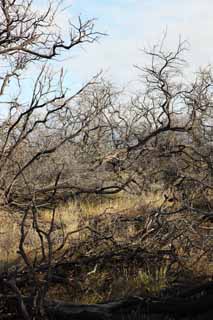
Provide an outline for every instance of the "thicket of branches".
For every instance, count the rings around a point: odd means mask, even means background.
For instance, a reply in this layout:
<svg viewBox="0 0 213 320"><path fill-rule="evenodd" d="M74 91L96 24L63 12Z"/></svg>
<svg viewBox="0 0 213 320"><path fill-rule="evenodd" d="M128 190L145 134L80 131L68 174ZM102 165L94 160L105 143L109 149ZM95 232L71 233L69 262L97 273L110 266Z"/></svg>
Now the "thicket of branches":
<svg viewBox="0 0 213 320"><path fill-rule="evenodd" d="M95 42L102 35L94 30L94 20L83 21L79 18L78 23L74 26L70 21L67 36L63 36L64 31L56 25L57 9L51 3L46 10L36 10L35 3L28 0L0 0L0 57L1 61L0 82L0 97L2 116L0 123L0 195L1 207L20 212L22 216L21 233L19 252L31 274L34 285L32 292L35 309L34 317L43 315L44 298L51 282L54 250L51 240L54 226L55 209L58 203L71 200L82 194L111 194L123 191L139 195L148 192L159 190L172 192L173 197L178 197L183 209L188 209L208 218L212 217L212 209L211 194L213 186L213 143L212 139L213 117L212 97L213 77L211 67L200 69L190 81L184 81L184 52L187 44L180 41L175 51L165 50L161 44L146 52L151 62L145 67L137 66L141 76L141 91L128 99L121 99L123 93L97 75L72 95L65 87L63 70L56 72L51 67L50 62L68 50L74 50L77 46ZM25 222L30 217L41 242L41 259L32 263L26 254L25 242L28 232ZM16 294L20 303L22 316L26 319L31 319L12 275L5 282ZM41 229L38 222L38 215L43 208L50 208L52 212L52 219L48 230ZM42 286L37 277L36 270L43 262L47 266L45 282ZM31 89L26 83L25 76L31 69L33 73Z"/></svg>

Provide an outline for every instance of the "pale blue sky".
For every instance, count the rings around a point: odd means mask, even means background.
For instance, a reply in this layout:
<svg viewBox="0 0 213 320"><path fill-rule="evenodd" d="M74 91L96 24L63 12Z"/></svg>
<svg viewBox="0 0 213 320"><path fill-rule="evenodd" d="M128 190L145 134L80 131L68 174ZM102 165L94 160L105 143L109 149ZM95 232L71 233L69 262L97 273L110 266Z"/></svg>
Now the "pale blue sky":
<svg viewBox="0 0 213 320"><path fill-rule="evenodd" d="M66 0L65 4L71 7L67 10L67 15L76 16L81 15L82 18L97 18L96 29L101 32L105 32L109 35L100 39L99 43L84 47L84 50L72 52L71 58L66 61L66 66L72 76L73 83L80 81L84 81L101 69L105 70L106 77L118 84L125 85L128 83L131 88L137 87L137 71L134 69L133 64L143 65L146 61L140 50L146 47L150 47L158 42L162 37L163 33L167 30L167 48L173 48L177 45L179 37L190 42L190 51L185 55L190 64L190 72L196 70L201 65L206 65L213 62L213 21L212 17L213 7L213 0L103 0Z"/></svg>
<svg viewBox="0 0 213 320"><path fill-rule="evenodd" d="M140 50L146 47L150 47L160 41L165 30L167 29L167 39L166 44L168 48L176 48L180 36L190 42L190 51L186 53L186 58L189 62L190 68L187 69L188 76L202 65L206 65L213 62L213 21L212 17L213 7L213 0L64 0L61 8L67 7L67 10L60 12L58 19L58 23L62 29L67 29L66 19L71 18L76 18L79 14L83 19L96 18L96 30L108 34L108 36L100 38L99 42L70 51L63 56L64 60L59 63L53 62L54 69L59 69L62 65L67 72L66 85L73 92L102 69L106 78L115 84L121 86L126 86L130 92L140 89L140 84L138 80L138 71L132 66L136 64L142 66L148 62ZM33 77L39 69L29 70L23 93L27 98L31 93L32 89ZM34 0L34 4L40 9L49 2L46 0Z"/></svg>

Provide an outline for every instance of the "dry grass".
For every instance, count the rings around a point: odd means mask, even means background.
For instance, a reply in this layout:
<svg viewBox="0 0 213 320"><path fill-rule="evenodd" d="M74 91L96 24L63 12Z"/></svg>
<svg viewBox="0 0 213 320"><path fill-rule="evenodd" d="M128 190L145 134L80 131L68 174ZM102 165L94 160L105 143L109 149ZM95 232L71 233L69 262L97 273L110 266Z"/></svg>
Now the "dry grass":
<svg viewBox="0 0 213 320"><path fill-rule="evenodd" d="M167 264L163 265L144 269L136 267L133 262L131 266L114 266L114 270L106 268L103 270L99 265L95 273L84 272L79 273L78 277L71 279L69 287L53 286L49 293L49 298L60 299L62 295L64 300L74 303L88 304L102 302L133 295L144 296L157 296L161 290L166 288L169 283L169 277L167 273Z"/></svg>
<svg viewBox="0 0 213 320"><path fill-rule="evenodd" d="M86 200L80 203L77 201L60 206L56 209L55 224L58 229L58 233L60 233L60 227L64 228L65 233L71 232L78 229L80 221L82 220L86 221L88 218L100 215L104 212L109 213L121 212L128 209L133 208L141 202L140 198L132 196L122 196L118 197L103 199L96 199ZM21 217L17 214L13 214L3 211L0 214L1 225L0 223L0 267L1 269L7 266L11 265L11 263L17 262L18 257L17 253L20 236L20 227ZM28 236L26 240L27 250L31 252L37 248L39 243L37 235L32 227L31 222L28 220ZM52 216L52 211L46 210L40 214L40 222L47 225L51 222Z"/></svg>
<svg viewBox="0 0 213 320"><path fill-rule="evenodd" d="M22 260L18 253L20 237L20 225L21 219L18 214L13 214L6 212L1 212L0 215L1 224L0 225L0 271L5 271L12 266L20 263ZM28 252L29 256L33 256L38 253L39 247L39 240L38 236L36 232L32 226L31 221L28 221L26 228L28 232L26 237L25 244L26 251Z"/></svg>
<svg viewBox="0 0 213 320"><path fill-rule="evenodd" d="M19 238L19 233L20 231L18 225L14 219L14 217L5 212L1 212L0 215L1 222L0 227L0 269L1 271L8 267L17 257L17 253L16 253L18 248L17 245Z"/></svg>
<svg viewBox="0 0 213 320"><path fill-rule="evenodd" d="M73 275L73 270L67 275L69 280L69 285L65 287L59 284L55 284L49 292L50 296L57 299L62 297L66 300L75 302L86 303L93 303L133 294L149 294L153 295L157 294L174 280L173 276L168 270L167 260L163 259L152 266L148 264L137 264L137 262L131 262L112 261L105 265L98 264L97 269L93 273L94 265L82 266L77 275ZM127 196L125 193L115 197L95 198L72 202L58 207L56 211L55 222L56 227L53 236L54 243L59 244L62 234L68 234L78 229L83 226L89 226L93 218L100 218L98 226L96 225L99 231L107 234L109 227L116 241L123 243L133 244L132 240L137 231L137 226L124 224L121 229L115 218L119 216L129 217L146 216L148 210L161 207L164 204L166 208L178 206L178 203L166 203L162 193L159 190L142 196ZM15 263L20 262L17 252L20 235L19 216L2 212L0 216L1 220L0 231L0 267L3 271ZM186 268L189 272L187 276L193 278L195 274L200 275L208 275L213 273L213 263L211 263L211 259L205 251L206 245L210 245L207 241L203 243L198 243L199 249L193 249L187 255L186 242L174 242L176 248L176 252ZM112 249L108 243L93 238L94 234L90 230L73 233L70 237L66 248L71 247L73 240L81 241L86 244L75 253L75 257L80 257L88 254L88 247L91 254L97 254ZM39 239L28 220L28 226L29 232L27 238L26 249L29 254L34 255L39 251ZM52 212L47 210L40 213L39 221L42 227L47 228L52 218ZM165 243L164 248L161 243L156 243L155 238L149 238L145 244L150 250L167 249L169 243ZM182 226L182 221L188 220L189 226L193 218L184 216L184 212L183 216L179 215L168 219L169 224L176 224ZM191 240L194 241L196 247L200 237L192 232ZM191 230L187 230L190 235Z"/></svg>

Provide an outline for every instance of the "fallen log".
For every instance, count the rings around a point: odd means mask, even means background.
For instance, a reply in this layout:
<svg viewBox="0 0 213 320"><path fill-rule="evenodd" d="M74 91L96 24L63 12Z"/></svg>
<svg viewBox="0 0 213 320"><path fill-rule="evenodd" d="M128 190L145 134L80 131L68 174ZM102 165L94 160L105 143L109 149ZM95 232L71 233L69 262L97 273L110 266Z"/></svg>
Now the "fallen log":
<svg viewBox="0 0 213 320"><path fill-rule="evenodd" d="M185 291L184 293L184 297L166 298L153 298L131 297L111 302L101 304L83 305L78 305L60 302L57 301L46 304L46 309L50 320L66 320L70 319L75 320L120 320L131 319L135 315L140 316L140 319L159 319L166 319L165 317L169 315L172 317L178 317L178 319L204 319L208 320L213 319L213 283L201 286L200 287L201 291L191 290L194 294L188 297ZM204 292L206 288L208 292Z"/></svg>
<svg viewBox="0 0 213 320"><path fill-rule="evenodd" d="M213 319L213 281L199 286L185 290L172 297L149 297L147 298L136 296L124 298L116 301L111 301L103 303L86 305L84 304L78 304L66 303L62 301L45 300L44 305L45 312L48 320L120 320L141 319L158 320L173 319L186 320L190 319L199 320L208 320ZM22 299L30 315L34 303L32 298L23 296ZM9 306L15 307L15 299L17 302L17 311L18 309L18 299L14 295L5 297L5 303Z"/></svg>

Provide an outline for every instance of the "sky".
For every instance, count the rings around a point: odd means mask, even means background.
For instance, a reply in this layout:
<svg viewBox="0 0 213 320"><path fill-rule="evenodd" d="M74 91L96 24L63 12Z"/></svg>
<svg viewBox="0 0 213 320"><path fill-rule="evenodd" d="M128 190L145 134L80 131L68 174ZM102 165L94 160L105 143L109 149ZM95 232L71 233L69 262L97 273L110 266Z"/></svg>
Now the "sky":
<svg viewBox="0 0 213 320"><path fill-rule="evenodd" d="M188 61L188 67L185 74L190 79L200 66L206 66L213 63L213 21L212 17L213 7L213 0L63 0L56 23L64 30L65 38L68 18L75 23L78 16L83 20L95 18L95 30L108 35L101 36L98 42L73 49L62 56L59 62L56 61L50 62L55 71L63 67L66 72L65 82L65 86L73 94L102 69L104 79L111 81L116 86L120 88L125 88L128 97L141 89L141 83L139 80L139 71L133 66L136 65L142 67L149 62L143 52L144 48L151 48L162 40L164 34L167 33L165 44L166 49L173 49L177 48L180 36L182 40L187 40L189 49L185 54L184 58ZM33 65L24 76L23 88L22 92L24 100L30 100L32 93L34 80L40 69ZM48 0L34 0L34 5L37 10L43 10L48 4ZM5 108L0 108L0 115L5 112Z"/></svg>
<svg viewBox="0 0 213 320"><path fill-rule="evenodd" d="M97 72L103 70L105 77L117 85L126 86L133 91L139 85L138 80L138 70L133 66L136 65L142 66L148 62L142 51L145 48L150 48L161 40L165 32L167 33L166 42L166 48L171 49L176 49L180 36L182 40L187 40L189 44L189 49L185 54L185 58L188 62L188 73L196 72L200 66L204 66L213 63L213 21L212 17L213 7L213 0L66 0L63 5L64 7L68 6L66 11L61 15L60 25L65 27L65 16L73 18L80 15L82 19L92 18L96 18L96 30L108 34L100 38L99 42L91 45L85 46L78 50L71 52L65 63L65 67L68 71L71 81L73 85L80 82L84 82Z"/></svg>

